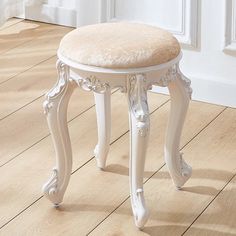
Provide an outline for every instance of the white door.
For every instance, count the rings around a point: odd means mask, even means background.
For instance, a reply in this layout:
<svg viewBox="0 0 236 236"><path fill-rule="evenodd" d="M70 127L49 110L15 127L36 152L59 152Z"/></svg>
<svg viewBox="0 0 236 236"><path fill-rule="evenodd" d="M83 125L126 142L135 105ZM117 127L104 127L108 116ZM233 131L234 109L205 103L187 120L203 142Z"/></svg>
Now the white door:
<svg viewBox="0 0 236 236"><path fill-rule="evenodd" d="M159 26L172 32L182 44L184 55L181 65L182 70L192 81L192 86L194 90L193 99L225 105L236 107L236 0L141 0L79 0L77 5L78 17L77 22L79 26L96 22L113 21L121 21L125 20L132 21L136 21ZM155 91L163 91L156 87Z"/></svg>
<svg viewBox="0 0 236 236"><path fill-rule="evenodd" d="M219 104L236 107L236 0L132 0L39 0L37 4L26 8L26 18L71 26L80 26L95 23L110 21L124 21L122 20L141 22L159 26L172 32L180 42L182 46L184 54L181 64L182 71L192 80L192 86L194 90L193 99ZM156 91L162 92L166 92L159 88L155 88Z"/></svg>

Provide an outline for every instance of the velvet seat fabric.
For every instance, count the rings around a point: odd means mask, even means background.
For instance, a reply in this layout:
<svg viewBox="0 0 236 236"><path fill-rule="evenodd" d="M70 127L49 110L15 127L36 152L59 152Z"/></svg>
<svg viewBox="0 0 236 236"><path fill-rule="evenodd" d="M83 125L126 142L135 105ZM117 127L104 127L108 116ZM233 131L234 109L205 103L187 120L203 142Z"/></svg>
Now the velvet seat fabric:
<svg viewBox="0 0 236 236"><path fill-rule="evenodd" d="M64 37L61 41L60 46L58 51L60 55L74 62L86 65L107 68L119 69L147 67L157 65L168 62L178 56L180 52L180 45L174 36L165 30L152 26L143 24L126 22L120 22L118 23L107 23L92 25L81 27L72 31L66 35Z"/></svg>

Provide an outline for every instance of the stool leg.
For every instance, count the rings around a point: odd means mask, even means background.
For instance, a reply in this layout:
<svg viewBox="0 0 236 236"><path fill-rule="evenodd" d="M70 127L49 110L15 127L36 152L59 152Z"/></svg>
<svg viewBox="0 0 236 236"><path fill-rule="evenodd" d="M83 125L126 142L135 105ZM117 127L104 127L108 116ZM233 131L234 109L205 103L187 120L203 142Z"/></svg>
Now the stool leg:
<svg viewBox="0 0 236 236"><path fill-rule="evenodd" d="M104 169L106 164L106 160L108 153L110 145L111 124L111 107L110 100L111 94L110 89L107 89L103 94L94 92L95 101L96 107L97 120L98 134L98 143L96 146L94 151L97 163L97 165L100 169Z"/></svg>
<svg viewBox="0 0 236 236"><path fill-rule="evenodd" d="M171 99L171 111L169 119L166 138L165 151L165 159L169 172L176 187L180 189L190 177L192 172L192 168L186 163L182 157L182 153L179 152L180 141L182 130L186 115L192 91L190 85L191 81L183 76L177 67L177 73L175 78L169 83L168 88L170 93Z"/></svg>
<svg viewBox="0 0 236 236"><path fill-rule="evenodd" d="M147 145L149 134L149 111L147 101L147 91L145 77L144 75L137 75L130 78L129 77L128 90L129 116L130 122L130 174L130 183L131 201L136 227L142 228L145 224L149 216L147 207L146 208L143 190L143 177Z"/></svg>
<svg viewBox="0 0 236 236"><path fill-rule="evenodd" d="M47 120L53 141L54 146L56 154L56 166L53 170L53 175L49 181L43 186L43 191L46 197L56 206L57 206L61 203L70 178L72 167L72 155L70 139L68 131L67 122L67 108L69 100L74 88L74 84L69 80L69 67L59 61L57 62L58 76L59 76L58 81L54 88L46 95L46 99L44 103L44 109L47 116Z"/></svg>

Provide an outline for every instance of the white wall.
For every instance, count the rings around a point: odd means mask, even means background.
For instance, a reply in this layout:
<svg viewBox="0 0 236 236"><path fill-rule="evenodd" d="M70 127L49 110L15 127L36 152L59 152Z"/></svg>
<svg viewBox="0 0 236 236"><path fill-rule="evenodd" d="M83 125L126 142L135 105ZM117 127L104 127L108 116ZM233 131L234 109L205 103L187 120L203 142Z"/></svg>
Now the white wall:
<svg viewBox="0 0 236 236"><path fill-rule="evenodd" d="M236 107L236 0L139 0L111 0L110 11L108 14L108 20L128 20L139 21L160 26L171 31L178 39L182 44L184 55L181 64L182 71L192 80L192 86L194 91L193 95L193 99L229 106ZM160 92L166 92L165 89L156 88L154 90Z"/></svg>
<svg viewBox="0 0 236 236"><path fill-rule="evenodd" d="M235 22L236 2L235 0L204 0L201 5L198 20L195 24L198 24L200 29L198 35L198 46L196 50L184 50L184 55L182 65L183 70L192 81L194 90L193 98L199 100L219 104L236 107L236 57L235 36L236 26Z"/></svg>
<svg viewBox="0 0 236 236"><path fill-rule="evenodd" d="M90 24L101 22L102 14L104 8L105 10L106 6L103 4L106 4L106 1L96 0L77 0L76 4L77 14L77 26L81 26L85 25Z"/></svg>
<svg viewBox="0 0 236 236"><path fill-rule="evenodd" d="M40 0L39 2L33 5L26 6L25 9L25 18L28 19L45 22L68 26L71 26L76 27L77 23L77 15L76 0Z"/></svg>
<svg viewBox="0 0 236 236"><path fill-rule="evenodd" d="M184 54L181 64L182 71L192 80L192 86L194 90L193 99L229 106L236 107L236 0L136 0L47 0L43 6L53 9L54 17L49 16L50 11L46 12L40 19L47 17L53 22L80 26L93 23L109 21L124 20L137 21L160 26L172 32L178 39L181 42ZM155 88L155 91L163 92L163 89ZM61 14L54 15L61 10Z"/></svg>

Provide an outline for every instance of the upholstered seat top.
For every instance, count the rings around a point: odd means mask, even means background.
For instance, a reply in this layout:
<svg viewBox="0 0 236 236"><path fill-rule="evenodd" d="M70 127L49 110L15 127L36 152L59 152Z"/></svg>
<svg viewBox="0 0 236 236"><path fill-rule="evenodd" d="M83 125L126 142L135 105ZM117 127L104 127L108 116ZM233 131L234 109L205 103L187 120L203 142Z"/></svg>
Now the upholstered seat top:
<svg viewBox="0 0 236 236"><path fill-rule="evenodd" d="M112 68L116 69L121 68L131 68L148 67L165 63L177 57L180 52L180 46L177 40L168 32L162 29L156 27L137 23L121 22L119 23L105 23L81 27L72 31L66 35L64 37L61 41L60 46L58 51L61 56L74 62L86 65L107 68Z"/></svg>

